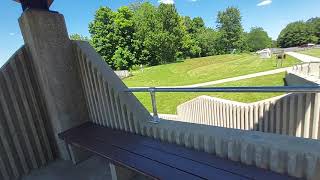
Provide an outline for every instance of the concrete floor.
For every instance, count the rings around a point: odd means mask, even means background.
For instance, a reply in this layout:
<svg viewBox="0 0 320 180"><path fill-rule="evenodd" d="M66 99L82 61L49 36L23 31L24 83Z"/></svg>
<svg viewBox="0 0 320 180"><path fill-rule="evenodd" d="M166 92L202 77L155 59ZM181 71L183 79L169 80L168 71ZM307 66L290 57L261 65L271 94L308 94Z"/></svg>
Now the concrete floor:
<svg viewBox="0 0 320 180"><path fill-rule="evenodd" d="M41 169L36 170L32 171L29 175L22 178L22 180L111 180L111 174L109 168L108 162L100 157L93 157L77 165L73 165L71 161L58 160L49 164L49 165Z"/></svg>

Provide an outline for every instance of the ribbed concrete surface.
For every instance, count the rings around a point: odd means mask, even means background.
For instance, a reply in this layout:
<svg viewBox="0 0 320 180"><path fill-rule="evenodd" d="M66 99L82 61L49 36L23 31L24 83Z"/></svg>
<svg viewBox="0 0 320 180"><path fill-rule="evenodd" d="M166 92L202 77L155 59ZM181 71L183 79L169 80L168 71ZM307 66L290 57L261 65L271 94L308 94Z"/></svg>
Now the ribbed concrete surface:
<svg viewBox="0 0 320 180"><path fill-rule="evenodd" d="M318 180L320 176L320 141L280 135L268 133L264 133L255 131L246 131L233 129L229 129L203 125L167 120L163 120L158 124L146 123L141 125L141 131L142 135L148 136L165 141L181 145L214 154L220 157L230 159L228 160L237 161L247 165L252 165L279 173L289 174L291 176L299 178L305 178L309 180Z"/></svg>
<svg viewBox="0 0 320 180"><path fill-rule="evenodd" d="M46 115L41 96L29 57L24 47L23 47L17 51L1 69L0 74L0 157L0 179L2 180L17 179L32 170L43 166L53 159L53 156L45 126L46 122Z"/></svg>
<svg viewBox="0 0 320 180"><path fill-rule="evenodd" d="M147 122L152 118L149 113L132 93L124 92L127 88L124 84L108 65L105 64L101 58L87 42L74 42L74 49L79 63L81 78L85 94L91 120L95 123L109 127L131 132L139 133L140 122L143 121Z"/></svg>
<svg viewBox="0 0 320 180"><path fill-rule="evenodd" d="M242 103L206 96L201 96L178 106L177 110L179 121L216 126L228 128L259 131L307 138L320 139L320 98L319 94L290 94L252 103Z"/></svg>

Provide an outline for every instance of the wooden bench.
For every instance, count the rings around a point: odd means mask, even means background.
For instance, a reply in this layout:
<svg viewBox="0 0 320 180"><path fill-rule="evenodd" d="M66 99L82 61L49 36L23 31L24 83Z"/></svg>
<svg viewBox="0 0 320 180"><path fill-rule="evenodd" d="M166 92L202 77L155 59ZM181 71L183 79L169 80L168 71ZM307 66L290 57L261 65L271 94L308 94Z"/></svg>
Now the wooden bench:
<svg viewBox="0 0 320 180"><path fill-rule="evenodd" d="M232 180L247 179L255 179L276 180L295 179L290 177L254 167L245 165L217 157L210 154L193 150L180 146L163 142L150 138L121 131L115 130L97 125L89 122L62 133L58 136L68 144L83 149L107 159L112 163L120 167L124 167L154 179L181 179L185 180L190 179L228 179Z"/></svg>

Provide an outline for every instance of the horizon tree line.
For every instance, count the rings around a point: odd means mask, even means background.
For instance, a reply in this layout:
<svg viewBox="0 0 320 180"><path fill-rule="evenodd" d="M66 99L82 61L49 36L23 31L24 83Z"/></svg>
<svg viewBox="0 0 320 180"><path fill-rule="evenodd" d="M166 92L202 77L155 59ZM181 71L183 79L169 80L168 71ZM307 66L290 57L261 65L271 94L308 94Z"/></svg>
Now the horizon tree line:
<svg viewBox="0 0 320 180"><path fill-rule="evenodd" d="M277 46L286 47L293 45L302 45L299 43L319 42L320 30L320 25L319 18L315 18L311 19L306 22L297 22L289 24L280 34L276 44L275 44L262 27L255 27L251 28L250 32L245 32L242 25L242 17L239 9L234 7L229 7L226 9L218 12L216 29L207 27L201 17L192 18L188 16L180 16L174 4L160 4L158 7L148 2L132 4L128 6L123 6L114 11L107 7L101 7L96 11L94 19L89 25L90 38L75 34L70 36L71 39L88 41L111 67L116 70L122 70L134 68L136 66L145 65L150 66L168 63L175 62L181 59L202 57L216 55L232 53L253 52L258 50ZM297 41L295 34L300 34Z"/></svg>

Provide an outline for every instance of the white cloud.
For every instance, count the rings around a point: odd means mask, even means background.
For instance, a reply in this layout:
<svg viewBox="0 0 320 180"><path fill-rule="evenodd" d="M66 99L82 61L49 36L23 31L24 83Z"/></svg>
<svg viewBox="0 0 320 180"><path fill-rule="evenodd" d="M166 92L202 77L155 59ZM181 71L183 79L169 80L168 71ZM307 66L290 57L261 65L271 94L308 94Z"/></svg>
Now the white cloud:
<svg viewBox="0 0 320 180"><path fill-rule="evenodd" d="M272 0L262 0L261 2L256 5L259 6L263 6L270 5L272 2Z"/></svg>
<svg viewBox="0 0 320 180"><path fill-rule="evenodd" d="M196 2L200 0L198 0L189 0L192 2Z"/></svg>
<svg viewBox="0 0 320 180"><path fill-rule="evenodd" d="M14 36L16 34L14 33L9 33L10 36Z"/></svg>
<svg viewBox="0 0 320 180"><path fill-rule="evenodd" d="M169 4L174 4L174 0L159 0L158 2L160 3Z"/></svg>

